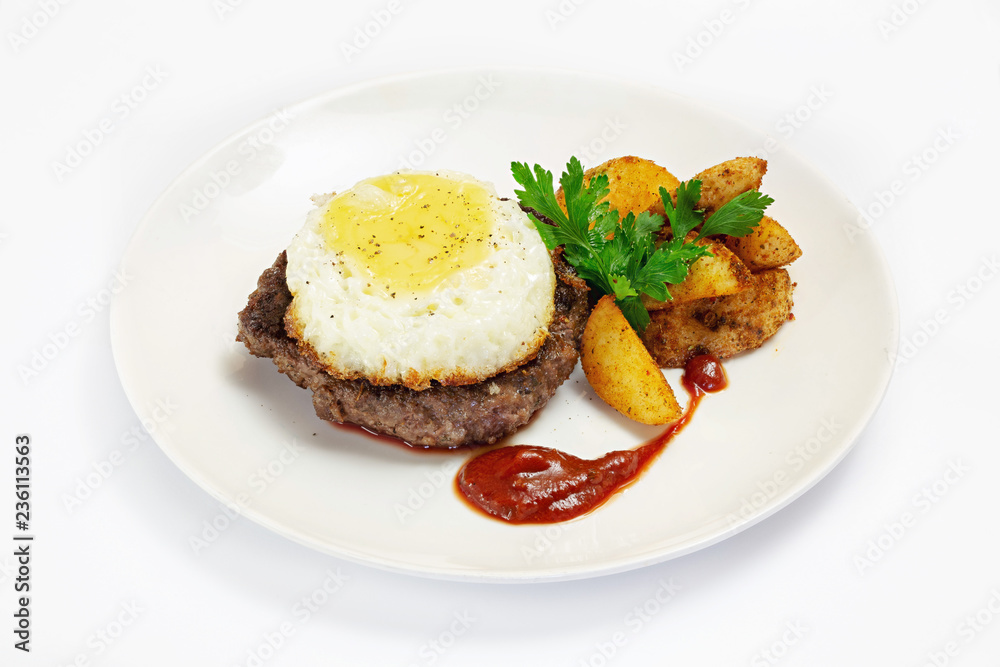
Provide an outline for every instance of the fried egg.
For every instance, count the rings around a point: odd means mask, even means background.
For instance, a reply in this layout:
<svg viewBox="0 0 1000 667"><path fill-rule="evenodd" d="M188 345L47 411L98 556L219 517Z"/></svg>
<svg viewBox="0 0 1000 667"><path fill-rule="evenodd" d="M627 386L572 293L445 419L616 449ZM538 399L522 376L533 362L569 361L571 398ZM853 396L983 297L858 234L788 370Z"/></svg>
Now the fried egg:
<svg viewBox="0 0 1000 667"><path fill-rule="evenodd" d="M492 185L462 173L447 171L423 172L406 170L363 180L348 190L319 199L287 250L287 284L294 298L284 317L287 332L332 376L347 379L365 378L378 385L400 384L413 389L425 389L433 381L447 385L473 384L531 360L545 340L553 316L555 279L551 257L532 222L514 201L500 199Z"/></svg>

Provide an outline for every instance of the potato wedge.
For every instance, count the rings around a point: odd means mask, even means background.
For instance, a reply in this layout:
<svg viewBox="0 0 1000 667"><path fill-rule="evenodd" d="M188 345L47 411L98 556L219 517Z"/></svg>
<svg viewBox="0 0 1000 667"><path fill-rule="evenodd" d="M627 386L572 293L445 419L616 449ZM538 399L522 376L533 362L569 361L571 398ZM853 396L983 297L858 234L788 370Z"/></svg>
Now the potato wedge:
<svg viewBox="0 0 1000 667"><path fill-rule="evenodd" d="M666 169L649 160L633 156L624 156L609 160L585 171L584 176L587 183L596 175L607 174L609 181L609 194L607 198L611 209L618 210L623 218L630 211L637 215L658 204L662 215L663 208L659 193L660 185L672 193L681 182ZM564 196L561 189L556 193L559 204L565 209Z"/></svg>
<svg viewBox="0 0 1000 667"><path fill-rule="evenodd" d="M657 301L644 295L643 300L647 310L660 310L677 304L699 299L724 296L734 294L750 286L752 282L752 274L735 253L729 250L722 241L704 239L698 243L709 246L713 255L700 258L691 265L688 275L682 283L667 286L673 299L666 302ZM694 238L695 234L691 233L690 238Z"/></svg>
<svg viewBox="0 0 1000 667"><path fill-rule="evenodd" d="M726 237L725 244L752 272L781 267L791 263L802 254L801 249L786 229L771 217L765 215L753 232L744 237Z"/></svg>
<svg viewBox="0 0 1000 667"><path fill-rule="evenodd" d="M751 286L738 293L716 299L701 299L678 304L650 313L651 321L641 339L658 365L662 367L681 368L694 356L710 352L723 360L743 351L758 348L788 320L793 306L792 295L794 285L785 269L773 269L754 274Z"/></svg>
<svg viewBox="0 0 1000 667"><path fill-rule="evenodd" d="M697 208L704 209L708 216L733 198L749 190L760 188L763 177L767 169L767 160L751 157L742 157L728 160L705 170L693 177L702 181L701 196Z"/></svg>
<svg viewBox="0 0 1000 667"><path fill-rule="evenodd" d="M667 424L680 418L682 411L668 382L639 337L631 327L609 294L600 299L589 317L583 334L581 346L581 364L587 378L597 394L608 404L627 417L645 424Z"/></svg>

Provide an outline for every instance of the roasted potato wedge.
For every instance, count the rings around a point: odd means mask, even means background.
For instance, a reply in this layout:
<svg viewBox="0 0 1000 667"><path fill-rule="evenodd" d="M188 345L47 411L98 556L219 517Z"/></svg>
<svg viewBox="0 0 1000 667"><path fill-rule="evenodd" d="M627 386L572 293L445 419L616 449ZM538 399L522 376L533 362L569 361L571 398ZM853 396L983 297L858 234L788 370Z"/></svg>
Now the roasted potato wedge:
<svg viewBox="0 0 1000 667"><path fill-rule="evenodd" d="M738 293L718 298L701 299L677 304L650 313L652 319L641 339L656 362L662 367L682 368L691 357L710 352L723 360L740 352L760 347L789 318L793 304L792 295L794 285L785 269L775 269L753 274L751 285Z"/></svg>
<svg viewBox="0 0 1000 667"><path fill-rule="evenodd" d="M781 267L791 263L802 254L801 249L786 229L771 217L765 215L753 232L744 237L726 237L725 244L752 272Z"/></svg>
<svg viewBox="0 0 1000 667"><path fill-rule="evenodd" d="M720 241L703 239L700 244L709 246L713 255L700 258L691 265L688 275L682 283L667 286L673 299L666 302L657 301L644 295L643 300L647 310L657 310L670 307L677 304L699 299L724 296L734 294L750 286L752 282L752 274L739 258Z"/></svg>
<svg viewBox="0 0 1000 667"><path fill-rule="evenodd" d="M657 203L662 215L663 208L659 193L659 187L663 187L668 191L674 191L681 182L666 169L649 160L633 156L624 156L609 160L584 172L584 176L587 182L596 175L607 174L609 181L609 194L607 198L611 209L618 210L623 218L629 211L637 214L649 210ZM561 188L557 193L557 201L565 210L565 201Z"/></svg>
<svg viewBox="0 0 1000 667"><path fill-rule="evenodd" d="M763 177L767 169L767 160L753 157L742 157L728 160L698 173L693 177L702 181L701 196L698 207L705 210L708 216L730 200L746 191L760 188Z"/></svg>
<svg viewBox="0 0 1000 667"><path fill-rule="evenodd" d="M657 366L679 368L696 355L709 352L723 359L760 346L791 316L793 286L786 271L779 269L801 256L801 250L786 229L766 215L756 230L744 238L722 236L702 241L711 245L712 256L695 261L684 283L668 286L673 298L665 303L642 297L653 319L641 340ZM625 415L646 423L665 423L674 419L676 400L668 384L658 382L663 373L653 374L630 346L627 334L634 334L609 296L602 299L587 325L581 359L588 378L600 397ZM632 155L608 161L585 172L586 179L603 172L609 176L609 203L622 213L648 211L664 215L659 187L675 194L679 181L670 172L650 161ZM733 198L751 189L759 189L767 168L766 160L745 156L720 163L693 176L703 182L698 206L709 216ZM653 405L668 405L666 421L655 421L648 417ZM561 190L556 195L563 205Z"/></svg>
<svg viewBox="0 0 1000 667"><path fill-rule="evenodd" d="M667 424L680 418L682 411L668 382L640 338L631 327L610 295L605 295L600 299L589 317L583 334L581 346L581 365L589 382L597 394L608 404L627 417L645 424Z"/></svg>

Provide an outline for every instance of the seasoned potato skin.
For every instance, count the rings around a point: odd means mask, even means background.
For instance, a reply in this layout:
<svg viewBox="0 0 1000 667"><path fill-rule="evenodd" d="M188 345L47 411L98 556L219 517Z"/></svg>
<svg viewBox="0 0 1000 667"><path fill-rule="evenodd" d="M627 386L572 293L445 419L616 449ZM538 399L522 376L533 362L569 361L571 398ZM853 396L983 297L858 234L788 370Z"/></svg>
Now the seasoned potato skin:
<svg viewBox="0 0 1000 667"><path fill-rule="evenodd" d="M687 302L650 313L652 320L642 336L643 342L658 365L670 368L681 368L695 355L710 353L724 360L740 352L758 348L789 319L793 305L792 295L794 286L786 269L773 269L754 274L751 286L736 294Z"/></svg>
<svg viewBox="0 0 1000 667"><path fill-rule="evenodd" d="M716 236L702 241L710 247L713 256L699 259L691 267L687 278L681 284L668 286L672 299L663 303L643 295L643 302L653 320L640 338L659 367L682 368L691 357L710 352L723 359L761 346L791 316L793 283L783 268L801 256L802 250L784 227L766 214L756 229L745 237ZM584 172L587 180L598 174L608 174L610 192L606 201L622 214L648 212L666 215L658 188L664 187L676 201L676 190L680 181L666 169L649 160L632 155L612 159ZM709 167L692 177L702 180L701 196L697 206L710 216L731 199L749 190L760 189L768 161L754 157L737 157ZM564 207L563 192L559 190L556 197ZM662 240L669 237L669 228L665 226Z"/></svg>
<svg viewBox="0 0 1000 667"><path fill-rule="evenodd" d="M595 175L606 174L609 180L609 194L605 199L609 204L611 209L618 210L623 217L629 212L637 214L653 209L657 204L662 215L663 209L658 188L663 187L669 192L675 191L680 182L676 177L665 168L650 160L633 156L623 156L609 160L584 172L585 182L589 182ZM565 200L561 187L556 194L559 203L565 210Z"/></svg>
<svg viewBox="0 0 1000 667"><path fill-rule="evenodd" d="M699 244L708 246L712 255L700 258L690 266L688 275L682 283L668 286L672 299L662 303L643 294L643 302L647 309L651 311L670 307L677 304L705 298L724 296L737 293L752 284L752 274L739 258L727 248L722 240L703 239ZM692 241L697 234L691 233L688 238Z"/></svg>
<svg viewBox="0 0 1000 667"><path fill-rule="evenodd" d="M659 367L609 294L598 301L587 322L581 342L581 365L590 384L599 397L626 417L645 424L667 424L680 418L682 411L670 386Z"/></svg>
<svg viewBox="0 0 1000 667"><path fill-rule="evenodd" d="M786 229L771 217L765 215L753 232L744 237L726 237L725 246L736 255L751 272L782 267L796 260L802 253L801 249Z"/></svg>
<svg viewBox="0 0 1000 667"><path fill-rule="evenodd" d="M698 207L704 209L708 216L733 198L749 190L759 189L767 169L767 161L760 158L750 157L740 157L725 161L703 171L693 177L702 181L701 196Z"/></svg>

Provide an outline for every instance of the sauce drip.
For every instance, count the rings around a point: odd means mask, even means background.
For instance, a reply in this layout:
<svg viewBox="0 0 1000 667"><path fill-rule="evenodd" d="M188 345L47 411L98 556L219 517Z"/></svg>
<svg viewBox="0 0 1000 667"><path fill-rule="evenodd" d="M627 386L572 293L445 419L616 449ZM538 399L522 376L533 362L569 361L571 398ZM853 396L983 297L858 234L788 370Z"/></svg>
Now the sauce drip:
<svg viewBox="0 0 1000 667"><path fill-rule="evenodd" d="M553 448L528 445L515 445L489 451L468 461L458 473L457 482L460 492L472 506L490 516L512 523L554 523L578 517L598 507L626 485L638 477L690 420L704 393L721 391L728 383L720 361L712 355L699 355L688 361L681 382L690 399L683 415L652 440L633 449L613 451L595 460L582 459Z"/></svg>

